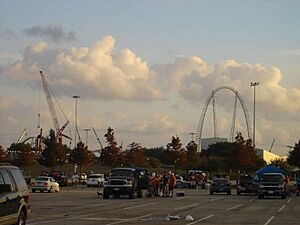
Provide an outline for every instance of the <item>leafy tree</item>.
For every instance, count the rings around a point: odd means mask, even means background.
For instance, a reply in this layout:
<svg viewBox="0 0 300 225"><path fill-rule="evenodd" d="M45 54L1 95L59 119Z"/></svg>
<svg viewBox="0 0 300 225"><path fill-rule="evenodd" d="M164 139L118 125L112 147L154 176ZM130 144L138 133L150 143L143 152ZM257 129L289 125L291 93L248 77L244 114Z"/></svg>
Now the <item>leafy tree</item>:
<svg viewBox="0 0 300 225"><path fill-rule="evenodd" d="M292 151L289 152L289 155L287 161L290 165L293 165L299 168L300 168L300 139L297 144L296 142L294 147Z"/></svg>
<svg viewBox="0 0 300 225"><path fill-rule="evenodd" d="M120 147L118 146L116 141L115 140L114 133L113 129L109 127L105 136L107 144L107 146L101 151L100 156L100 163L101 163L112 168L119 165L123 163L123 153Z"/></svg>
<svg viewBox="0 0 300 225"><path fill-rule="evenodd" d="M137 143L134 142L129 145L128 144L128 148L125 152L124 159L124 164L129 166L133 166L133 165L137 166L141 166L142 167L146 165L146 158L144 154L144 152L142 146L138 143Z"/></svg>
<svg viewBox="0 0 300 225"><path fill-rule="evenodd" d="M45 148L43 152L42 151L42 155L38 160L38 162L42 165L52 168L52 170L55 170L55 166L60 165L62 165L66 163L68 158L68 154L70 153L70 149L65 145L59 142L55 134L54 130L51 129L49 132L49 136L46 138L45 143Z"/></svg>
<svg viewBox="0 0 300 225"><path fill-rule="evenodd" d="M87 146L82 142L78 142L76 146L71 152L69 157L69 161L70 163L79 165L79 169L80 175L82 171L82 167L92 164L95 160L95 155L90 151L89 151Z"/></svg>
<svg viewBox="0 0 300 225"><path fill-rule="evenodd" d="M199 151L198 153L197 144L193 141L192 141L186 146L187 150L186 157L187 155L186 165L186 169L194 169L199 168L201 164L201 159Z"/></svg>
<svg viewBox="0 0 300 225"><path fill-rule="evenodd" d="M182 144L180 138L177 136L172 136L172 138L171 142L167 144L167 147L165 151L166 155L165 154L166 158L163 159L163 163L168 165L172 165L176 164L177 166L179 165L180 167L185 164L186 160L186 154L185 150L182 146Z"/></svg>
<svg viewBox="0 0 300 225"><path fill-rule="evenodd" d="M35 157L34 156L34 148L32 148L30 144L20 143L14 143L8 148L8 152L13 155L14 163L18 166L24 169L25 173L28 174L30 173L30 169L34 162Z"/></svg>
<svg viewBox="0 0 300 225"><path fill-rule="evenodd" d="M292 169L291 165L289 165L286 159L280 158L275 159L271 160L270 165L275 165L273 166L279 167L287 171L290 171Z"/></svg>
<svg viewBox="0 0 300 225"><path fill-rule="evenodd" d="M5 160L6 154L5 150L3 148L1 144L0 146L0 162L3 162Z"/></svg>

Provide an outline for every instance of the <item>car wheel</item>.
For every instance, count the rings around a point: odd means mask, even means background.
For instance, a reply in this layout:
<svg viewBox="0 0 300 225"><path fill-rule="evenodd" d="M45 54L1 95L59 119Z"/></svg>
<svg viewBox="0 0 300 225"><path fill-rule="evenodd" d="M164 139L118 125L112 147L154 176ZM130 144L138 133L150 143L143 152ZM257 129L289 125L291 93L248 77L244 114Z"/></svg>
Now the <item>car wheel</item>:
<svg viewBox="0 0 300 225"><path fill-rule="evenodd" d="M143 194L143 193L140 189L137 194L137 198L142 198Z"/></svg>
<svg viewBox="0 0 300 225"><path fill-rule="evenodd" d="M87 185L87 187L90 187L90 185Z"/></svg>
<svg viewBox="0 0 300 225"><path fill-rule="evenodd" d="M240 195L241 194L238 190L237 193L237 195Z"/></svg>
<svg viewBox="0 0 300 225"><path fill-rule="evenodd" d="M231 195L231 191L229 191L228 190L227 195Z"/></svg>
<svg viewBox="0 0 300 225"><path fill-rule="evenodd" d="M129 199L134 199L136 196L136 194L133 190L132 193L129 194Z"/></svg>
<svg viewBox="0 0 300 225"><path fill-rule="evenodd" d="M297 196L299 196L299 192L297 192Z"/></svg>
<svg viewBox="0 0 300 225"><path fill-rule="evenodd" d="M258 194L258 199L261 199L265 197L261 194Z"/></svg>
<svg viewBox="0 0 300 225"><path fill-rule="evenodd" d="M286 194L282 194L281 199L285 199L287 195Z"/></svg>
<svg viewBox="0 0 300 225"><path fill-rule="evenodd" d="M109 194L105 192L103 192L103 199L109 199Z"/></svg>
<svg viewBox="0 0 300 225"><path fill-rule="evenodd" d="M32 189L32 191L34 194L36 190Z"/></svg>
<svg viewBox="0 0 300 225"><path fill-rule="evenodd" d="M210 195L213 195L215 193L211 191L210 190Z"/></svg>
<svg viewBox="0 0 300 225"><path fill-rule="evenodd" d="M52 191L52 185L48 191L50 194Z"/></svg>
<svg viewBox="0 0 300 225"><path fill-rule="evenodd" d="M25 210L21 210L20 215L19 214L17 225L25 225L26 223L26 215L24 211Z"/></svg>

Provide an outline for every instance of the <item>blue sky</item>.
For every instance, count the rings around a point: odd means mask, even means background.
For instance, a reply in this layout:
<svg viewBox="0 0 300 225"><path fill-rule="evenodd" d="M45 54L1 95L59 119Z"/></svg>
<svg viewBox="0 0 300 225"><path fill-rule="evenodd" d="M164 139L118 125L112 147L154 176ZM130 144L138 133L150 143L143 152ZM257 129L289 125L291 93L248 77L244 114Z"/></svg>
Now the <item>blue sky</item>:
<svg viewBox="0 0 300 225"><path fill-rule="evenodd" d="M1 1L0 2L0 72L1 85L0 98L1 121L6 121L2 127L0 133L11 133L17 136L25 126L35 132L33 124L37 120L29 111L34 108L33 114L42 110L47 111L43 95L38 91L39 77L29 79L24 74L33 74L31 65L37 65L37 69L42 67L59 98L72 120L74 108L71 89L81 94L81 127L88 127L93 117L100 131L110 126L123 132L135 128L135 134L120 137L125 144L135 140L149 147L153 142L149 133L154 131L160 136L160 132L167 133L165 137L156 137L158 146L168 144L171 135L179 134L185 145L190 137L188 133L196 129L203 105L211 90L221 85L232 86L241 92L252 116L252 89L248 85L250 81L257 80L261 82L259 93L258 110L259 120L257 141L263 147L270 146L275 137L275 149L282 154L286 153L285 145L290 145L297 141L299 131L291 120L297 118L299 108L295 107L300 88L299 75L300 44L299 15L300 1L130 1ZM71 76L74 72L66 63L68 59L85 52L79 53L80 48L96 49L104 54L112 57L105 58L110 66L106 71L96 65L91 69L91 61L80 62L80 58L75 60L78 66L87 66L91 71L84 74ZM226 136L229 131L231 103L224 93L224 104L219 103L220 126L224 127L222 136ZM105 88L98 90L92 88L92 84L86 81L88 76L102 83L106 81L111 90L112 99L105 97ZM131 78L140 76L139 72L143 74L143 84L147 86L147 92L143 93L143 100L135 93L142 90L133 84ZM52 25L63 30L60 39L56 42L47 30ZM81 87L67 89L66 83L87 82ZM28 113L29 118L24 121L14 111L23 111ZM51 127L51 117L45 115L45 129ZM18 59L22 66L16 75L14 65ZM114 90L113 83L117 80L125 85ZM130 59L135 63L129 68L124 66ZM32 27L37 27L42 34L32 33ZM68 39L69 32L74 32L76 38ZM207 121L207 137L212 128ZM112 46L109 50L104 50L103 45ZM103 72L111 75L103 80ZM58 61L58 56L62 57L63 65ZM95 43L101 41L100 47L96 48ZM78 52L70 53L73 46ZM57 52L64 52L65 59ZM12 134L8 140L15 140ZM147 137L142 137L143 132L147 133ZM40 55L43 51L43 63ZM40 97L40 109L37 102ZM3 140L3 145L7 145L7 141ZM274 66L280 71L272 70ZM122 71L116 75L115 70ZM57 56L51 59L50 54ZM200 64L199 58L205 63ZM243 74L235 75L236 71ZM113 75L115 80L109 80ZM86 110L92 106L93 110ZM12 121L10 125L8 116ZM138 136L138 141L133 136ZM54 83L60 79L60 83ZM243 120L241 126L243 130Z"/></svg>

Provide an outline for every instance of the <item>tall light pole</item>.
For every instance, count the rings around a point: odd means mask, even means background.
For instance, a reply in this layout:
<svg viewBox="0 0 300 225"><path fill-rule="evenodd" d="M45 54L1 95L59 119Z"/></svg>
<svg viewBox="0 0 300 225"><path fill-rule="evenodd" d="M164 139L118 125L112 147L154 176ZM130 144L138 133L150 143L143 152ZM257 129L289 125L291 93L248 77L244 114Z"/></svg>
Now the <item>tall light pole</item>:
<svg viewBox="0 0 300 225"><path fill-rule="evenodd" d="M256 132L255 125L255 115L256 107L255 109L256 104L255 106L256 96L255 87L259 85L259 82L252 82L251 81L250 86L254 88L253 103L253 146L255 149L255 130Z"/></svg>
<svg viewBox="0 0 300 225"><path fill-rule="evenodd" d="M73 97L75 100L75 147L77 144L77 133L79 138L80 137L78 133L77 120L77 111L78 109L77 104L78 104L77 102L80 97L81 96L73 96Z"/></svg>
<svg viewBox="0 0 300 225"><path fill-rule="evenodd" d="M83 130L86 132L86 146L88 146L88 133L90 130L91 129L87 128Z"/></svg>

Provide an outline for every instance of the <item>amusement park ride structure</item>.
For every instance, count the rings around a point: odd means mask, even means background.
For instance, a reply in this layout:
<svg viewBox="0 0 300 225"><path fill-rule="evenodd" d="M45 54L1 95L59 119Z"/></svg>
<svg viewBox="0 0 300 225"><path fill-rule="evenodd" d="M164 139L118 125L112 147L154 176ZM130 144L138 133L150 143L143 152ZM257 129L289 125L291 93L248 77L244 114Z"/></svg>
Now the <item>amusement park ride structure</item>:
<svg viewBox="0 0 300 225"><path fill-rule="evenodd" d="M251 127L251 123L249 118L249 114L246 106L244 101L242 97L238 92L238 91L231 87L225 86L224 86L214 89L207 99L203 108L202 111L198 125L197 131L196 134L196 142L198 145L198 150L201 151L201 141L204 122L205 117L207 110L208 107L212 99L213 111L213 116L214 132L214 136L217 137L217 123L216 119L215 102L215 94L220 91L223 90L227 90L232 91L235 95L234 105L233 112L232 123L230 133L230 141L233 142L234 140L235 125L236 121L237 99L240 103L241 104L246 122L247 131L248 139L253 140L253 136Z"/></svg>

